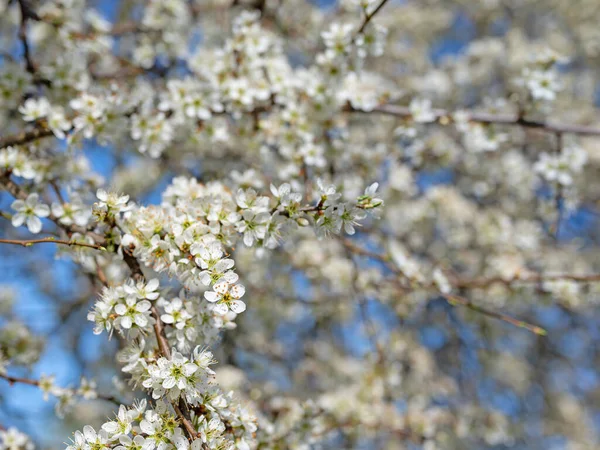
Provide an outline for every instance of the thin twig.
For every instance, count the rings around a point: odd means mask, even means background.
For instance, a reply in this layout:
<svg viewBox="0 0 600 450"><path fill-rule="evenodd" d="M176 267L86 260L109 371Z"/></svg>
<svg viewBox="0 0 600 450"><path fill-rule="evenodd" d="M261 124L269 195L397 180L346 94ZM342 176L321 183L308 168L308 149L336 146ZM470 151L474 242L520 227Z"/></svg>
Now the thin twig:
<svg viewBox="0 0 600 450"><path fill-rule="evenodd" d="M452 285L458 288L467 288L471 289L480 288L486 288L496 284L502 284L510 288L514 284L537 284L545 282L558 281L564 280L585 283L596 282L600 281L600 274L577 275L573 274L541 274L535 273L524 276L519 276L511 278L493 277L486 277L467 279L458 278L451 281Z"/></svg>
<svg viewBox="0 0 600 450"><path fill-rule="evenodd" d="M177 404L173 403L173 407L175 411L181 420L187 432L190 436L193 439L197 438L199 434L194 428L194 427L190 420L186 417L181 409Z"/></svg>
<svg viewBox="0 0 600 450"><path fill-rule="evenodd" d="M454 306L459 305L463 306L471 310L505 322L517 327L523 328L536 334L543 336L547 334L546 330L540 327L521 320L517 319L505 314L496 312L474 304L469 300L461 296L450 294L443 294L444 299L450 304Z"/></svg>
<svg viewBox="0 0 600 450"><path fill-rule="evenodd" d="M477 305L465 298L457 295L443 293L432 283L426 283L409 280L419 288L427 290L435 290L437 294L443 297L452 305L459 305L493 318L503 321L515 326L526 329L538 335L545 335L546 331L540 327L512 317L505 314L496 312ZM347 239L342 239L343 245L349 250L358 254L372 258L384 263L391 271L405 279L405 274L395 265L387 255L369 251L357 246ZM406 290L406 285L401 287Z"/></svg>
<svg viewBox="0 0 600 450"><path fill-rule="evenodd" d="M383 7L387 2L389 0L382 0L376 8L369 14L365 14L365 17L361 25L357 31L354 39L365 30L366 27L372 19Z"/></svg>
<svg viewBox="0 0 600 450"><path fill-rule="evenodd" d="M48 238L43 238L28 240L4 239L0 239L0 244L7 244L20 245L24 247L30 247L35 244L48 243L52 243L70 246L78 246L91 248L99 250L107 250L102 245L94 244L72 240L67 240L57 239L53 237L46 237Z"/></svg>
<svg viewBox="0 0 600 450"><path fill-rule="evenodd" d="M469 121L487 124L495 124L511 126L518 126L524 128L545 130L554 133L562 133L595 136L600 136L600 128L590 126L573 124L564 124L526 119L517 115L503 114L494 114L479 112L468 112ZM412 118L412 113L408 107L393 105L381 105L369 111L350 108L350 111L366 113L378 113L405 118ZM435 115L436 122L448 123L452 121L452 112L441 109L435 109L431 111Z"/></svg>
<svg viewBox="0 0 600 450"><path fill-rule="evenodd" d="M33 386L40 387L40 381L33 379L21 377L15 377L0 373L0 378L4 379L11 385L16 383L20 384L24 384ZM111 402L117 405L121 405L121 402L113 396L97 394L97 398L103 400Z"/></svg>

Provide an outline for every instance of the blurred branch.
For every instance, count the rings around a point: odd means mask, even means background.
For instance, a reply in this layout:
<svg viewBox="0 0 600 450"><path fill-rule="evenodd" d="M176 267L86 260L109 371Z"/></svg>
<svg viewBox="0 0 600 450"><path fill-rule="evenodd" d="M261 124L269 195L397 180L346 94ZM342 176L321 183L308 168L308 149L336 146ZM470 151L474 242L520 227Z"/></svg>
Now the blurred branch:
<svg viewBox="0 0 600 450"><path fill-rule="evenodd" d="M451 280L451 284L458 288L484 288L489 287L494 284L502 284L508 287L518 283L535 284L539 283L564 280L584 283L600 281L600 274L577 275L575 274L541 274L530 274L521 277L519 276L512 278L493 277L467 278L463 279L459 278Z"/></svg>
<svg viewBox="0 0 600 450"><path fill-rule="evenodd" d="M453 306L459 305L492 318L497 319L518 327L526 329L538 335L545 335L546 331L540 327L512 317L508 315L490 310L486 308L476 305L466 298L453 294L441 292L435 284L421 282L408 278L401 269L396 266L388 255L372 252L364 249L356 245L347 239L342 239L343 245L349 250L357 254L375 259L384 263L391 271L405 279L407 279L418 288L429 290L433 290ZM401 289L407 289L407 286L402 285Z"/></svg>
<svg viewBox="0 0 600 450"><path fill-rule="evenodd" d="M389 0L382 0L376 8L369 14L365 14L365 17L361 25L357 31L355 36L354 39L365 30L365 29L374 16L383 8L388 1Z"/></svg>
<svg viewBox="0 0 600 450"><path fill-rule="evenodd" d="M11 386L16 383L20 384L24 384L33 386L40 387L40 381L38 380L21 377L15 377L0 373L0 377L8 382ZM117 405L121 405L121 402L113 396L97 394L97 398L103 400L113 403Z"/></svg>
<svg viewBox="0 0 600 450"><path fill-rule="evenodd" d="M22 43L25 62L26 62L26 70L34 76L36 72L36 67L32 59L27 35L27 23L29 19L36 20L40 19L38 15L33 8L32 1L30 0L18 0L21 14L21 18L18 35Z"/></svg>
<svg viewBox="0 0 600 450"><path fill-rule="evenodd" d="M494 124L512 126L518 126L531 129L538 129L554 133L565 133L594 136L600 136L600 128L590 126L573 124L563 124L544 121L529 120L518 115L502 114L493 114L481 112L467 112L470 121L486 124ZM349 111L365 113L379 113L404 118L411 118L413 115L409 107L393 105L381 105L369 111L351 108ZM453 121L452 117L453 112L441 109L433 109L432 112L435 116L436 122L445 125Z"/></svg>
<svg viewBox="0 0 600 450"><path fill-rule="evenodd" d="M454 306L459 305L476 312L481 313L489 317L503 321L517 327L526 329L527 330L538 335L545 336L547 333L545 329L536 325L517 319L505 314L493 311L477 305L465 298L457 295L440 293L448 303Z"/></svg>
<svg viewBox="0 0 600 450"><path fill-rule="evenodd" d="M36 127L30 130L24 131L11 135L5 136L0 138L0 149L11 146L23 145L41 138L49 137L53 135L53 132L46 125L38 124Z"/></svg>

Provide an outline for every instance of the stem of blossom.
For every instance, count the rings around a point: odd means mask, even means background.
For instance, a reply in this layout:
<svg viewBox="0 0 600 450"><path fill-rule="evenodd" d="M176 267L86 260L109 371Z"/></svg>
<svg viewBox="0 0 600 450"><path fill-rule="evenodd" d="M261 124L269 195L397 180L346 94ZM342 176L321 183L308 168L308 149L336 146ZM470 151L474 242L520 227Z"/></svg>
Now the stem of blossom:
<svg viewBox="0 0 600 450"><path fill-rule="evenodd" d="M171 351L164 331L164 327L157 309L153 304L151 310L152 315L155 320L154 329L160 353L164 356L169 359L171 358ZM133 254L132 249L124 248L123 251L123 256L124 260L131 272L131 277L136 281L143 281L145 278L139 263Z"/></svg>
<svg viewBox="0 0 600 450"><path fill-rule="evenodd" d="M48 183L51 185L58 199L62 204L66 203L64 198L61 192L60 193L60 189L56 182L56 181L53 180Z"/></svg>
<svg viewBox="0 0 600 450"><path fill-rule="evenodd" d="M106 249L102 246L97 244L93 244L71 240L65 240L57 239L53 237L44 238L27 240L0 239L0 243L18 245L25 247L29 247L35 244L44 243L52 243L65 245L70 246L78 246L91 248L99 250L106 251Z"/></svg>
<svg viewBox="0 0 600 450"><path fill-rule="evenodd" d="M165 334L163 324L160 318L157 308L153 305L151 309L151 313L155 320L154 329L156 336L160 352L167 358L170 359L171 357L171 352Z"/></svg>

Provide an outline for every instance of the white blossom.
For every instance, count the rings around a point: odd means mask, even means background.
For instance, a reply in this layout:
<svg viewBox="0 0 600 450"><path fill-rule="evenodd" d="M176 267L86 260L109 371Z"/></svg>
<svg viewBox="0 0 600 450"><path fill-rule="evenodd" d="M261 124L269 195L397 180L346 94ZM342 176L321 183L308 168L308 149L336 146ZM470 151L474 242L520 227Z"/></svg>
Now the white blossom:
<svg viewBox="0 0 600 450"><path fill-rule="evenodd" d="M25 200L18 199L12 203L11 208L17 211L12 217L11 222L14 227L18 227L26 223L28 229L31 233L38 234L42 229L42 223L40 218L44 218L50 216L50 208L46 205L39 202L39 196L36 192L28 196Z"/></svg>

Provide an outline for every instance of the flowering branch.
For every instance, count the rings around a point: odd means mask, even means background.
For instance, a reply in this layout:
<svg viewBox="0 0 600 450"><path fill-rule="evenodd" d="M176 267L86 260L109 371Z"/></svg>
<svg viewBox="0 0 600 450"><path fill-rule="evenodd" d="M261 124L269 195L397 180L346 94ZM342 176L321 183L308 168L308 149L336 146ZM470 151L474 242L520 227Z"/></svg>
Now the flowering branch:
<svg viewBox="0 0 600 450"><path fill-rule="evenodd" d="M164 329L164 325L155 304L151 308L151 313L155 321L153 327L160 353L168 359L171 359L171 350ZM132 278L139 282L143 282L145 278L140 265L130 249L124 249L124 260L132 272ZM177 415L183 424L188 434L191 442L199 436L186 414L181 410L176 402L171 401L171 404Z"/></svg>
<svg viewBox="0 0 600 450"><path fill-rule="evenodd" d="M435 297L481 315L482 326L492 318L543 336L545 329L502 313L483 297L500 284L501 297L519 290L564 301L594 300L596 286L582 287L579 283L600 281L600 275L546 275L552 267L577 267L578 273L596 272L595 260L580 259L579 247L550 245L545 232L569 225L567 215L578 207L581 189L595 193L597 161L577 136L600 136L592 125L560 124L555 117L570 117L560 92L578 86L570 100L588 104L587 62L570 66L566 77L560 56L518 39L506 46L502 36L468 42L468 48L433 68L430 60L433 29L447 29L453 23L445 5L415 5L397 5L389 0L351 0L328 12L314 10L309 2L230 0L209 6L183 0L143 2L133 10L124 2L116 24L86 2L40 4L38 13L33 0L13 0L7 8L22 9L11 44L23 49L20 60L8 56L1 69L0 88L6 132L0 138L0 187L14 197L10 213L0 212L16 229L25 225L32 234L48 231L36 239L0 239L0 244L28 246L50 243L74 247L63 252L100 291L87 319L94 323L94 333L119 337L118 361L124 380L148 399L120 407L113 420L75 432L69 450L180 450L294 448L303 445L386 446L385 439L408 440L427 448L465 441L481 448L515 442L506 417L488 414L478 403L453 401L454 383L461 382L409 328L419 321L420 302ZM7 311L9 326L0 329L0 359L4 364L32 365L40 358L43 340ZM284 379L276 369L262 389L244 358L254 351L283 367L290 379L315 389L282 396L269 387L271 379ZM66 404L91 390L87 381L75 389L55 387L50 376L34 380L3 375L6 382L37 386ZM350 317L366 330L369 354L353 355L352 342L341 342L336 331ZM86 148L96 142L115 159L106 180L94 171ZM311 306L310 322L298 348L287 348L281 325L304 328L304 308L298 302ZM370 311L370 298L390 305L397 315L379 330ZM502 111L518 97L519 114L453 111L453 104L491 104L491 111ZM395 31L377 22L384 6L411 23ZM0 445L27 448L27 440L12 431L0 434ZM366 241L388 242L390 249L340 237L342 245L328 236L354 235L360 226ZM217 384L212 347L224 336L222 361L235 370L220 365ZM451 170L452 182L428 185L429 170ZM544 132L554 133L561 141L553 155L542 153L549 140ZM499 12L490 4L473 19L479 34L481 16ZM26 35L34 21L44 21L38 36ZM439 255L456 255L445 274ZM391 104L405 93L411 97L408 108ZM138 204L122 191L142 200L152 191L152 204ZM154 184L163 182L161 199L154 201ZM514 97L487 99L489 93L514 93ZM432 133L420 134L420 123L433 125ZM459 345L468 345L460 333L451 333ZM446 106L448 110L431 108L431 98ZM397 124L393 146L388 131ZM77 245L104 252L77 251ZM239 339L226 332L237 327ZM359 304L335 301L342 296ZM552 8L549 17L563 17Z"/></svg>
<svg viewBox="0 0 600 450"><path fill-rule="evenodd" d="M96 233L94 233L86 228L75 224L67 225L60 223L59 218L50 212L46 217L54 222L55 222L58 227L63 229L69 236L74 233L78 233L92 237L96 242L99 250L105 242L104 238ZM28 194L16 183L10 179L10 173L0 174L0 187L9 192L14 198L21 200L25 200L28 198Z"/></svg>

